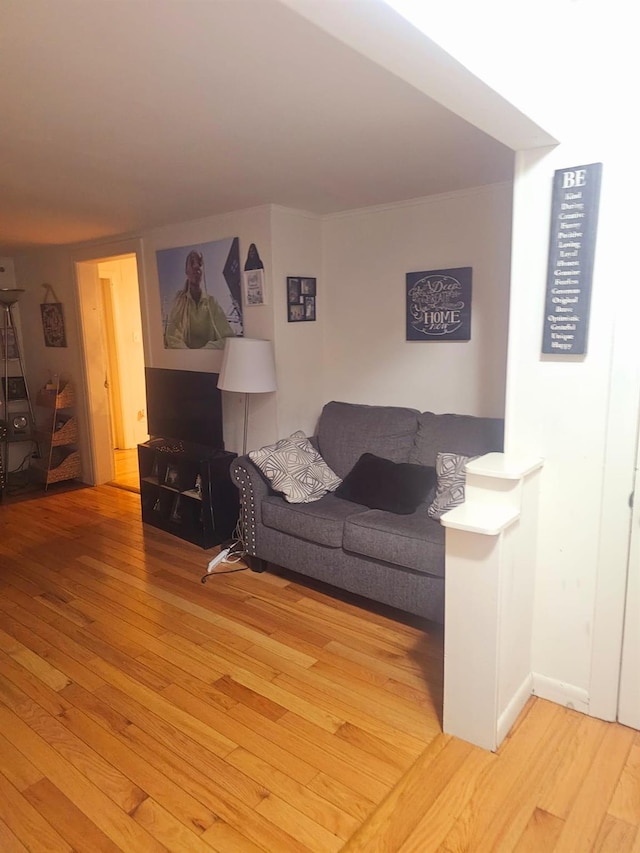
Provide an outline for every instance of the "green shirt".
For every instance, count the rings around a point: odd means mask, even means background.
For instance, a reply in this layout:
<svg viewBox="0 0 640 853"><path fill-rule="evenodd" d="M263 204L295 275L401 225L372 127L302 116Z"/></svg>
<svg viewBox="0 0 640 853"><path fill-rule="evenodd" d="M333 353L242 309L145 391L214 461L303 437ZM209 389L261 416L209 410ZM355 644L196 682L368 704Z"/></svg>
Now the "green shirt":
<svg viewBox="0 0 640 853"><path fill-rule="evenodd" d="M194 348L223 349L224 339L235 335L222 308L214 298L203 292L197 304L188 291L181 290L176 296L170 312L165 337L165 347L170 348Z"/></svg>

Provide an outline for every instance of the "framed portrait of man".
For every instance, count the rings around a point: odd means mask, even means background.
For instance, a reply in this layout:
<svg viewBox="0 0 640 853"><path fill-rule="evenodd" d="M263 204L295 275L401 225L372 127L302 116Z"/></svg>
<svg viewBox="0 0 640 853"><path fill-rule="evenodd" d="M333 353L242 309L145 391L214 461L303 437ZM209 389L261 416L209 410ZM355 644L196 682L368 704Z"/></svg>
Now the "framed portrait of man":
<svg viewBox="0 0 640 853"><path fill-rule="evenodd" d="M226 337L243 335L243 324L239 244L238 238L227 239L160 250L156 252L161 309L164 349L208 349L223 350Z"/></svg>

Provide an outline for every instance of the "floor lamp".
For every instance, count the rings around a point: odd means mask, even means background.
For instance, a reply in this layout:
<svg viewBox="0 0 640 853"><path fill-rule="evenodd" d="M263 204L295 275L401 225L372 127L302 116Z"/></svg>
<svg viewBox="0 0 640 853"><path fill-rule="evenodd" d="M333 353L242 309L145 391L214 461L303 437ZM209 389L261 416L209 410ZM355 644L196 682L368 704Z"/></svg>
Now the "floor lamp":
<svg viewBox="0 0 640 853"><path fill-rule="evenodd" d="M225 391L245 393L243 456L247 451L247 437L250 394L272 392L277 388L273 348L272 341L240 337L231 337L226 339L221 370L218 381L218 388Z"/></svg>

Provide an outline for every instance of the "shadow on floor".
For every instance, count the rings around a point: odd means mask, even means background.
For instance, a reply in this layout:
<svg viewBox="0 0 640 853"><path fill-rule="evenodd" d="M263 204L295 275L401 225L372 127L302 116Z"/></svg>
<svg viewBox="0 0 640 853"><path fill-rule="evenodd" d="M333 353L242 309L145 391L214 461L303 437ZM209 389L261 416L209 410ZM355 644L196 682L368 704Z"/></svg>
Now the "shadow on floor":
<svg viewBox="0 0 640 853"><path fill-rule="evenodd" d="M51 484L46 489L42 483L18 482L9 482L0 494L0 505L6 505L39 498L52 496L67 492L90 488L91 486L76 480L70 480L57 483Z"/></svg>

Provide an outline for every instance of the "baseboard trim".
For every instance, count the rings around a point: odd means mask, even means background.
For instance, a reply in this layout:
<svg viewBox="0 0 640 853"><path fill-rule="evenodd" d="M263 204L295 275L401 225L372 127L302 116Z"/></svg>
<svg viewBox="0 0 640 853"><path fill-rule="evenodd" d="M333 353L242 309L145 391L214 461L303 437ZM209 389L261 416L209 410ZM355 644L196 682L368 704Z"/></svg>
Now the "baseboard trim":
<svg viewBox="0 0 640 853"><path fill-rule="evenodd" d="M507 735L533 691L533 675L529 673L507 705L505 709L499 716L497 726L497 746L499 746Z"/></svg>
<svg viewBox="0 0 640 853"><path fill-rule="evenodd" d="M590 698L587 690L537 673L533 673L533 694L542 698L587 714L589 713Z"/></svg>

